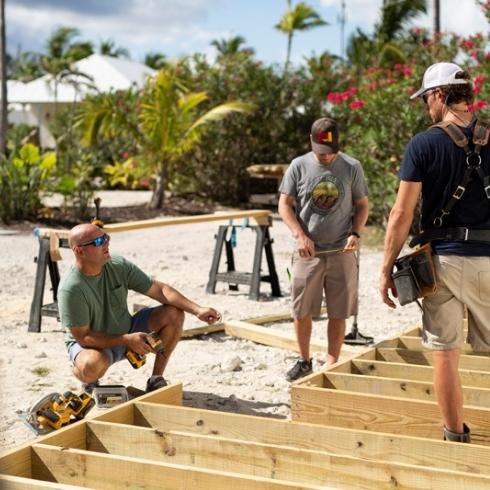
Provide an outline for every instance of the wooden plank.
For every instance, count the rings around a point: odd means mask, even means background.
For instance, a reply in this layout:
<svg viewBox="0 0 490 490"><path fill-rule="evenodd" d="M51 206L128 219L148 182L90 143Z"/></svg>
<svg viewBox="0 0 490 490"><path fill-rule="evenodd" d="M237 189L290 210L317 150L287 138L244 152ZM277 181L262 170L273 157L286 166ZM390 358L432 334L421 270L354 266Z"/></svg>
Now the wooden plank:
<svg viewBox="0 0 490 490"><path fill-rule="evenodd" d="M291 389L292 409L292 419L296 421L331 425L361 430L367 430L438 439L442 438L442 424L440 412L436 402L349 392L322 388L306 387L299 385L293 385ZM490 445L490 409L486 408L466 406L464 412L465 421L472 430L472 441L479 444Z"/></svg>
<svg viewBox="0 0 490 490"><path fill-rule="evenodd" d="M214 221L221 221L233 219L249 219L253 220L260 225L269 225L272 212L265 210L251 210L247 211L218 212L210 214L176 217L158 218L121 223L107 224L104 226L104 230L110 233L129 231L147 228L200 223ZM69 236L69 230L45 228L39 228L36 235L42 238L48 238L52 235L56 236L60 239L67 239Z"/></svg>
<svg viewBox="0 0 490 490"><path fill-rule="evenodd" d="M235 320L225 321L225 331L227 335L236 337L248 340L265 345L292 350L298 352L299 349L296 337L294 334L285 333L269 328L251 324L247 322ZM327 352L327 340L312 339L310 342L310 350L313 352ZM342 346L342 353L341 357L347 353L359 353L366 348L347 346Z"/></svg>
<svg viewBox="0 0 490 490"><path fill-rule="evenodd" d="M82 489L87 490L88 487L83 487L56 483L39 480L34 480L26 478L13 476L3 475L0 474L0 489L17 490L45 490L49 489L62 490L80 490Z"/></svg>
<svg viewBox="0 0 490 490"><path fill-rule="evenodd" d="M0 474L5 474L22 477L31 478L31 450L32 440L28 442L4 452L0 453ZM85 448L85 442L86 438L85 431L85 421L80 421L51 433L36 438L36 441L48 444L64 445L71 447Z"/></svg>
<svg viewBox="0 0 490 490"><path fill-rule="evenodd" d="M402 333L403 336L420 337L422 336L422 328L419 326L415 326L408 329Z"/></svg>
<svg viewBox="0 0 490 490"><path fill-rule="evenodd" d="M137 403L135 410L141 415L136 419L144 426L149 426L162 432L175 430L242 440L321 451L369 460L383 460L387 462L397 462L426 467L428 461L435 468L490 475L490 447L474 444L456 444L444 442L441 437L442 429L439 429L439 437L435 440L396 434L388 435L367 430L362 431L322 424L301 423L269 418L249 416L183 407L160 407L146 403ZM323 418L322 422L329 421Z"/></svg>
<svg viewBox="0 0 490 490"><path fill-rule="evenodd" d="M153 462L136 458L94 453L78 449L57 448L45 445L33 444L33 474L37 479L54 480L59 483L93 487L99 490L119 490L123 488L138 488L142 489L155 488L164 488L168 490L197 489L212 490L246 490L319 489L317 485L298 484L282 481L227 472L222 472L188 466L157 462Z"/></svg>
<svg viewBox="0 0 490 490"><path fill-rule="evenodd" d="M433 367L402 363L389 362L359 359L352 359L352 374L360 374L372 376L389 377L399 379L406 379L431 382L433 379ZM490 372L461 369L459 371L461 381L463 386L470 386L482 388L490 388Z"/></svg>
<svg viewBox="0 0 490 490"><path fill-rule="evenodd" d="M432 365L432 351L413 351L408 349L386 348L376 348L376 359L389 362L393 362L423 365ZM485 371L490 372L490 357L486 356L472 355L463 355L460 356L459 368L463 369L479 371Z"/></svg>
<svg viewBox="0 0 490 490"><path fill-rule="evenodd" d="M456 484L460 488L486 488L490 483L490 476L475 476L451 471L374 461L368 461L349 456L342 456L321 452L275 445L174 431L164 432L148 429L100 423L89 423L89 450L106 452L120 456L126 456L218 470L301 483L320 485L330 485L343 489L362 488L375 490L392 486L395 481L399 487L410 489L446 488ZM417 479L413 478L415 469L417 473ZM125 441L133 441L130 446Z"/></svg>
<svg viewBox="0 0 490 490"><path fill-rule="evenodd" d="M323 386L327 388L393 397L397 397L433 401L437 401L432 382L418 381L411 380L407 375L405 379L395 379L388 377L374 377L347 373L325 372L324 375L325 380ZM465 405L487 408L490 407L490 389L486 388L463 387L464 401Z"/></svg>
<svg viewBox="0 0 490 490"><path fill-rule="evenodd" d="M423 346L421 337L401 336L399 339L399 345L396 347L403 348L413 350L430 350ZM470 344L464 343L461 349L462 354L484 356L488 356L488 354L484 352L480 352L474 351Z"/></svg>
<svg viewBox="0 0 490 490"><path fill-rule="evenodd" d="M182 383L175 383L141 396L131 401L107 410L90 419L116 423L129 424L134 424L134 401L138 400L150 402L156 404L163 404L180 406L182 405L183 395Z"/></svg>
<svg viewBox="0 0 490 490"><path fill-rule="evenodd" d="M186 339L202 335L209 335L215 333L222 332L226 329L223 323L213 325L207 325L203 326L184 329L181 338Z"/></svg>

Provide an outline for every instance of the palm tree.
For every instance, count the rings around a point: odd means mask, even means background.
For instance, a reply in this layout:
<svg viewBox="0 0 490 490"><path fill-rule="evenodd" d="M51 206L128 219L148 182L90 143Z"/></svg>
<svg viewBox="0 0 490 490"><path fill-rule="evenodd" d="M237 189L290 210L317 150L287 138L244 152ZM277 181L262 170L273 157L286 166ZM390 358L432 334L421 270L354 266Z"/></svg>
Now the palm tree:
<svg viewBox="0 0 490 490"><path fill-rule="evenodd" d="M246 41L244 37L237 35L238 36L233 36L227 39L216 39L211 42L211 45L215 47L218 53L218 57L223 57L235 55L238 53L244 53L251 56L254 54L254 50L251 48L242 48L242 46Z"/></svg>
<svg viewBox="0 0 490 490"><path fill-rule="evenodd" d="M432 0L433 8L433 34L435 38L440 32L440 4L439 0Z"/></svg>
<svg viewBox="0 0 490 490"><path fill-rule="evenodd" d="M93 144L99 136L109 136L116 131L125 131L135 139L141 151L146 157L156 176L156 184L150 204L151 208L162 208L164 203L164 194L168 172L180 157L195 147L200 141L211 123L221 120L233 112L249 113L254 107L250 104L237 101L233 101L219 105L204 113L199 112L200 106L209 99L205 92L190 92L178 76L179 67L170 65L150 79L135 105L137 109L137 124L132 124L132 120L126 113L120 119L117 115L116 98L106 98L104 103L97 103L89 105L88 101L83 103L79 121L83 128L86 144Z"/></svg>
<svg viewBox="0 0 490 490"><path fill-rule="evenodd" d="M43 74L40 65L40 54L24 51L18 54L17 58L12 58L11 67L10 78L26 82L39 78Z"/></svg>
<svg viewBox="0 0 490 490"><path fill-rule="evenodd" d="M116 46L115 42L111 38L106 40L101 40L99 46L99 50L100 54L108 56L117 57L115 58L122 57L128 58L130 57L128 49L120 46Z"/></svg>
<svg viewBox="0 0 490 490"><path fill-rule="evenodd" d="M6 135L8 126L7 113L7 66L6 45L5 22L5 0L0 0L0 73L1 81L0 96L1 100L0 115L0 156L6 156Z"/></svg>
<svg viewBox="0 0 490 490"><path fill-rule="evenodd" d="M79 35L78 29L69 27L60 27L52 33L47 42L47 54L41 58L41 64L44 71L55 76L59 73L65 70L69 70L72 63L84 58L94 53L92 42L73 42L73 38Z"/></svg>
<svg viewBox="0 0 490 490"><path fill-rule="evenodd" d="M276 28L287 35L287 52L284 70L286 73L287 71L290 61L292 42L295 31L304 31L321 26L328 25L313 8L303 2L298 3L293 10L291 0L287 0L288 5L288 9L275 27Z"/></svg>
<svg viewBox="0 0 490 490"><path fill-rule="evenodd" d="M350 63L354 64L360 70L366 66L376 64L386 66L392 65L396 63L405 63L406 57L402 50L396 45L395 41L403 31L407 23L419 14L426 12L426 0L383 0L380 21L376 23L374 32L371 37L358 28L356 32L350 37L347 52L347 57Z"/></svg>
<svg viewBox="0 0 490 490"><path fill-rule="evenodd" d="M150 52L145 55L144 64L156 70L159 70L168 66L169 62L167 58L163 53L155 52Z"/></svg>
<svg viewBox="0 0 490 490"><path fill-rule="evenodd" d="M384 0L382 8L381 22L375 26L375 37L383 44L387 43L394 40L408 22L421 13L427 13L426 0Z"/></svg>

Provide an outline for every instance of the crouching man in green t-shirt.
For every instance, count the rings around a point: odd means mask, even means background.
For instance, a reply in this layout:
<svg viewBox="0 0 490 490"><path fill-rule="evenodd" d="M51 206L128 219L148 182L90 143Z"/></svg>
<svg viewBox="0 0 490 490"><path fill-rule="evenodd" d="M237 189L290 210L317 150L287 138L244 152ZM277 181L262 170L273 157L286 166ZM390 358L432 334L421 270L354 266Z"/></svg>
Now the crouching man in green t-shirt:
<svg viewBox="0 0 490 490"><path fill-rule="evenodd" d="M74 374L84 385L84 389L91 390L112 364L124 358L128 349L142 355L153 351L146 341L146 333L153 331L157 332L165 347L164 352L156 355L152 375L148 380L145 391L149 392L167 385L162 375L169 359L182 333L185 312L191 313L210 325L221 320L221 314L213 308L199 306L168 285L152 279L131 262L119 256L111 256L109 252L109 236L100 228L91 224L76 225L70 232L69 242L75 256L75 264L63 278L58 289L58 306L62 324L66 332L66 343ZM160 302L161 306L141 310L132 317L128 311L127 298L129 288Z"/></svg>

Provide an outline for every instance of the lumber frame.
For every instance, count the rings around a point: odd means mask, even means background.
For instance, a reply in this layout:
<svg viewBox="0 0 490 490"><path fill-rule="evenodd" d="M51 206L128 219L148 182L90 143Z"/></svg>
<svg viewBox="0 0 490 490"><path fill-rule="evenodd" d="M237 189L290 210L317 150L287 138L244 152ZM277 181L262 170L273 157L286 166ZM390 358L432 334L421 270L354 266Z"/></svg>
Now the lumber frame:
<svg viewBox="0 0 490 490"><path fill-rule="evenodd" d="M181 385L172 385L98 415L37 439L34 443L0 456L0 483L14 489L75 488L119 489L128 483L135 488L160 488L163 472L167 488L218 489L296 489L341 488L390 489L395 484L406 489L449 488L454 484L463 489L482 489L490 486L490 448L477 445L448 444L442 441L325 426L203 410L163 404L164 393L171 400L183 391Z"/></svg>
<svg viewBox="0 0 490 490"><path fill-rule="evenodd" d="M458 445L446 443L440 439L434 440L395 434L385 434L367 430L361 431L349 428L281 420L188 408L169 407L164 410L160 410L148 403L138 403L136 409L140 414L139 420L142 426L151 427L162 432L178 431L279 445L287 445L311 450L352 456L367 460L380 460L403 463L418 466L429 465L441 469L451 469L464 472L474 472L490 475L490 447L475 445Z"/></svg>

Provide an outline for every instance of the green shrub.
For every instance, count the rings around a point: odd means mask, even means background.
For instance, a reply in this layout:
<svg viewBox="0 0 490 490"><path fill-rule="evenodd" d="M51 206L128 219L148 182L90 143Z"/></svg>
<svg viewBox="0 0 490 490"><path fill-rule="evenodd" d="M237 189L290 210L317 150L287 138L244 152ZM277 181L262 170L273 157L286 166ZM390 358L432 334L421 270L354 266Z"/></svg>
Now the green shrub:
<svg viewBox="0 0 490 490"><path fill-rule="evenodd" d="M39 148L31 144L27 144L12 153L9 157L0 161L0 217L6 224L13 220L20 220L28 218L35 218L42 207L41 196L52 190L53 184L52 178L56 165L56 155L52 151L41 155Z"/></svg>

